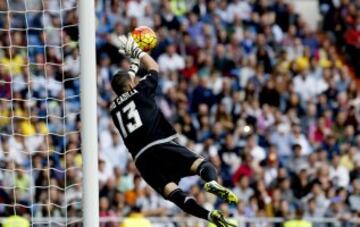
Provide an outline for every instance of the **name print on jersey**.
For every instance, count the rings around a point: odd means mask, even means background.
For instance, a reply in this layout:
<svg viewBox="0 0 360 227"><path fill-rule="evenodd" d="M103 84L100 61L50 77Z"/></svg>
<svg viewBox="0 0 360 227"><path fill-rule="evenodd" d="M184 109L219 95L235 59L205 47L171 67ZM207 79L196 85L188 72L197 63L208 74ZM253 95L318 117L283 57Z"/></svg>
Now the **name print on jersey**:
<svg viewBox="0 0 360 227"><path fill-rule="evenodd" d="M121 103L125 101L134 95L138 93L138 91L134 89L124 93L115 99L112 103L110 107L110 110L112 110L117 107L116 106L121 104Z"/></svg>

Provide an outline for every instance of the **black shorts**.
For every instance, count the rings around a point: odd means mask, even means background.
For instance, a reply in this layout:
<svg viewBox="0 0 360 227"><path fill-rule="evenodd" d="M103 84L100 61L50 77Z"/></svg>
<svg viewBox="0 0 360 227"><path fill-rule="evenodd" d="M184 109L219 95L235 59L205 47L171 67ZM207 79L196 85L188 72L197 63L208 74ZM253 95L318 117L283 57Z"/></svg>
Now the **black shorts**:
<svg viewBox="0 0 360 227"><path fill-rule="evenodd" d="M200 156L191 151L184 146L180 145L175 142L169 142L153 146L148 149L143 153L139 156L135 163L144 180L154 189L159 193L164 196L164 188L168 183L173 182L177 184L183 177L195 175L195 173L191 171L191 167L195 160L201 157Z"/></svg>

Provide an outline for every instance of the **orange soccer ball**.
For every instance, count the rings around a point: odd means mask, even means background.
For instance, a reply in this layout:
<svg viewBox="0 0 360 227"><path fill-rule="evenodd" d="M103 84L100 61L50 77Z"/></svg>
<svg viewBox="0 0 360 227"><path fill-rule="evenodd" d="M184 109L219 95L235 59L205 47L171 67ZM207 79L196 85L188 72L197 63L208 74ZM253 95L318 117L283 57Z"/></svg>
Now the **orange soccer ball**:
<svg viewBox="0 0 360 227"><path fill-rule="evenodd" d="M146 26L139 26L132 31L131 34L133 38L139 47L140 48L144 51L149 51L153 49L157 44L157 37L154 31L150 28Z"/></svg>

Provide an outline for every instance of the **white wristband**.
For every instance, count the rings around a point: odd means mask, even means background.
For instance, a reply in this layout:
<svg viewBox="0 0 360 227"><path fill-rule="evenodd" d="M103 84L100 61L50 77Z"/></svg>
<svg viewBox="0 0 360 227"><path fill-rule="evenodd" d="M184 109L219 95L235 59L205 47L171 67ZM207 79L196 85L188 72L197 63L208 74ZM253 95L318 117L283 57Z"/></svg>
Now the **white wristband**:
<svg viewBox="0 0 360 227"><path fill-rule="evenodd" d="M128 70L128 75L129 75L131 80L134 80L136 75L135 76L135 72L130 70L129 72Z"/></svg>

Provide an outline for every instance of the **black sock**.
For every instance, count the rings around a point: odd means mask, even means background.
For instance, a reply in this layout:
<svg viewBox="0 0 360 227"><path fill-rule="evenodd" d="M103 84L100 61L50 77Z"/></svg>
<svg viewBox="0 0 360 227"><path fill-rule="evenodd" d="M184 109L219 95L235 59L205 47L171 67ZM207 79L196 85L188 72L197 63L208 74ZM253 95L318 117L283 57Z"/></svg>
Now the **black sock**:
<svg viewBox="0 0 360 227"><path fill-rule="evenodd" d="M187 194L180 189L178 189L174 191L168 196L168 200L172 201L174 203L179 207L185 212L192 215L205 220L208 220L209 212L209 211L202 207L196 202L194 198L187 196Z"/></svg>
<svg viewBox="0 0 360 227"><path fill-rule="evenodd" d="M207 161L203 161L199 166L197 170L198 175L205 181L208 182L212 181L216 181L217 179L217 171L214 165L211 163Z"/></svg>

